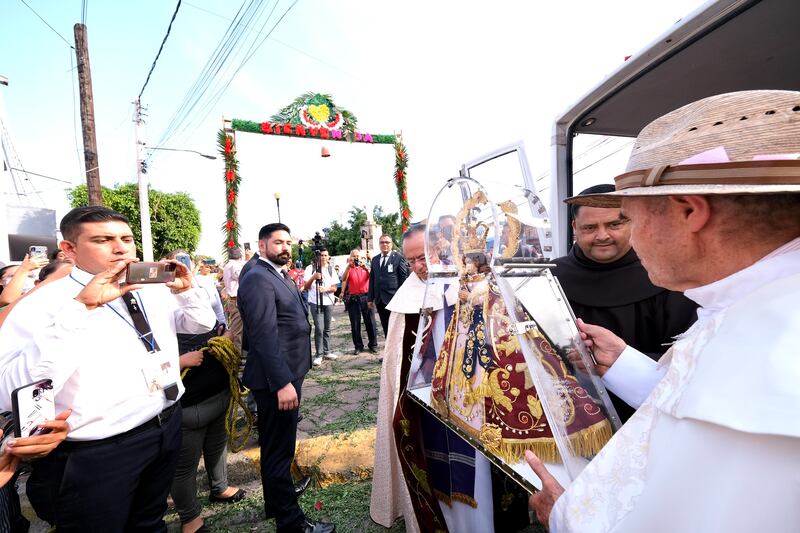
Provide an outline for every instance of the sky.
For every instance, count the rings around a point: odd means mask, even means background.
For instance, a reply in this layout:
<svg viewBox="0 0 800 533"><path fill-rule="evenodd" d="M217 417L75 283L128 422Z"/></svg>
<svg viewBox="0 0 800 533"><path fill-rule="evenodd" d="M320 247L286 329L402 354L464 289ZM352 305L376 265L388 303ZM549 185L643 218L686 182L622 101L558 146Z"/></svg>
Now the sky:
<svg viewBox="0 0 800 533"><path fill-rule="evenodd" d="M451 1L263 0L260 18L252 19L241 40L253 44L250 58L242 64L249 45L228 57L207 94L178 133L167 138L161 146L216 155L216 136L224 118L263 121L307 91L331 94L335 103L357 115L359 130L371 133L401 133L408 150L408 197L414 220L424 218L438 190L466 162L507 144L523 140L533 176L546 176L550 163L550 135L554 118L633 55L703 3L698 0L650 1L632 0L536 2L532 1ZM10 83L0 87L0 117L26 170L80 184L84 173L75 66L73 24L80 22L85 2L101 181L105 187L137 180L133 101L141 90L174 11L177 1L0 0L0 72ZM307 238L336 220L345 221L352 206L399 209L393 180L394 156L391 145L327 144L332 157L320 158L320 140L275 137L238 132L237 141L242 180L239 205L241 241L256 241L259 227L278 218L274 193L280 193L281 220L292 228L295 238ZM141 100L147 111L144 139L148 146L159 146L170 123L239 10L251 1L184 0ZM222 159L209 160L187 152L156 151L150 159L148 177L153 188L170 192L190 193L201 213L202 233L197 252L220 256L225 218L225 191ZM0 185L6 202L56 209L59 217L68 210L64 183L29 175L24 197L15 196L8 172ZM610 180L625 160L625 146L608 144L585 155L581 184ZM231 81L216 101L208 97ZM576 145L590 147L597 141L589 139Z"/></svg>

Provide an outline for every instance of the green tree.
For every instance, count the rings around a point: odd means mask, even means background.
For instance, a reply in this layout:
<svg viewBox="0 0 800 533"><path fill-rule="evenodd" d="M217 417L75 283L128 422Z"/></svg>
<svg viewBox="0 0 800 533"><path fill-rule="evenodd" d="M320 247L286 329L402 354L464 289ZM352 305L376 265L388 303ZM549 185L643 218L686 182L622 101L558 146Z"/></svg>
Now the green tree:
<svg viewBox="0 0 800 533"><path fill-rule="evenodd" d="M357 206L353 206L349 212L350 216L345 226L337 221L331 221L327 242L327 247L331 255L347 255L353 249L360 248L361 242L361 228L366 222L367 218L365 210ZM402 233L399 213L384 214L382 206L375 206L373 210L373 218L377 224L382 225L382 232L391 236L397 248L399 244Z"/></svg>
<svg viewBox="0 0 800 533"><path fill-rule="evenodd" d="M200 215L191 197L186 193L166 193L150 188L149 194L151 229L155 259L160 258L175 249L183 249L193 253L198 243L201 229ZM140 212L138 198L138 186L134 183L117 185L113 188L102 187L102 194L104 205L125 215L129 220L135 239L138 255L141 256L141 239ZM89 205L86 185L80 185L67 192L72 208Z"/></svg>

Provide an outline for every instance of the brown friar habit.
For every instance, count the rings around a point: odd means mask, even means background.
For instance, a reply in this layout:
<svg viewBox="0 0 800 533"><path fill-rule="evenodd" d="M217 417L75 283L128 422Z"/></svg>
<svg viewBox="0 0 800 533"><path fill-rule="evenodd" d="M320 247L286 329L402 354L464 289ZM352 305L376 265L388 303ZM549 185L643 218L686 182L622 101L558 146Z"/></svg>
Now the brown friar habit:
<svg viewBox="0 0 800 533"><path fill-rule="evenodd" d="M609 263L598 263L589 259L576 244L571 249L568 255L555 260L556 268L551 272L557 277L576 316L587 323L607 328L623 339L627 344L657 360L665 353L674 336L684 332L695 322L697 305L681 294L653 285L650 281L647 273L633 249L616 261ZM632 416L634 409L612 394L613 403L623 423Z"/></svg>

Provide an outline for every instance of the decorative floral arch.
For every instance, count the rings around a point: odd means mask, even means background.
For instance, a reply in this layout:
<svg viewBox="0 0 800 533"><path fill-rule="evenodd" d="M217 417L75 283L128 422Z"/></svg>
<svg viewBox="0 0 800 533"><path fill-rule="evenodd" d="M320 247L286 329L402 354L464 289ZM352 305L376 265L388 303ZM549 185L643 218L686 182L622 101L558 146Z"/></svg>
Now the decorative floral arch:
<svg viewBox="0 0 800 533"><path fill-rule="evenodd" d="M314 93L305 93L271 117L269 121L259 122L236 119L225 121L225 127L218 132L218 140L219 150L225 161L226 205L226 221L223 227L225 235L224 249L239 247L239 229L237 204L240 181L235 137L237 131L262 134L317 139L331 141L341 141L374 144L393 144L395 149L395 168L394 177L399 203L403 232L410 224L411 212L408 205L406 172L407 162L407 151L399 135L373 134L357 131L357 117L345 109L336 106L329 95Z"/></svg>

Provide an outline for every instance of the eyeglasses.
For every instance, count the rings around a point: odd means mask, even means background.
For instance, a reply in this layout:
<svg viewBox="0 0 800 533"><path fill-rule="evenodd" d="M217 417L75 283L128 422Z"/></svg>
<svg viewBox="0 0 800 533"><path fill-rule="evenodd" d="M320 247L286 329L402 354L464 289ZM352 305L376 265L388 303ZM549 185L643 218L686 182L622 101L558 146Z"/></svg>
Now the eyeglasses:
<svg viewBox="0 0 800 533"><path fill-rule="evenodd" d="M379 241L379 244L391 244L391 241Z"/></svg>
<svg viewBox="0 0 800 533"><path fill-rule="evenodd" d="M407 263L411 266L412 266L418 262L423 263L425 262L425 254L416 257L406 258Z"/></svg>

